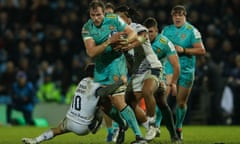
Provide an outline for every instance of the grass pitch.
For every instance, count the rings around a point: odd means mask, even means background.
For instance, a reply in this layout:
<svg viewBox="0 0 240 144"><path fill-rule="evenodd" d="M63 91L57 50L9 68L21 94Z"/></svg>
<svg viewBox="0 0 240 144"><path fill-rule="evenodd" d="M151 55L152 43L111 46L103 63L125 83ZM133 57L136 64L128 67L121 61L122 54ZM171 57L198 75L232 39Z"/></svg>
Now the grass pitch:
<svg viewBox="0 0 240 144"><path fill-rule="evenodd" d="M184 136L184 144L240 144L240 126L184 126L183 132ZM2 126L0 129L0 144L21 144L21 138L26 137L33 137L37 136L41 133L49 129L48 127L32 127L22 126L16 127L6 126ZM95 135L91 134L84 136L78 136L71 133L55 137L55 138L49 141L44 142L43 144L103 144L107 142L105 142L106 134L106 128L102 127ZM163 126L161 129L161 136L153 140L148 144L166 144L170 143L170 138L167 129ZM135 138L130 128L126 133L125 143L123 144L128 144L135 139ZM142 128L143 134L145 129ZM109 143L112 144L114 143Z"/></svg>

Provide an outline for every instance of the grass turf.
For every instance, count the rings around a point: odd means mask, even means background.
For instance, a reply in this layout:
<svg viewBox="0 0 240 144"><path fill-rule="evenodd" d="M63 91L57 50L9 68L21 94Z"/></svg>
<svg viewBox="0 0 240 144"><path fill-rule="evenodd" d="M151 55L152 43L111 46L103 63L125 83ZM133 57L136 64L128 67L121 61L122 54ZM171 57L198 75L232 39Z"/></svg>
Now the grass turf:
<svg viewBox="0 0 240 144"><path fill-rule="evenodd" d="M240 144L240 126L184 126L184 144ZM41 127L43 128L36 127L18 126L20 127L8 126L2 126L0 129L0 144L16 144L21 143L21 137L34 137L47 130L48 130L48 127ZM107 142L105 142L106 134L106 128L101 128L95 135L91 134L84 136L78 136L71 133L55 137L55 138L49 141L44 142L44 144L103 144ZM161 129L161 136L153 140L148 144L166 144L170 143L169 135L167 129L163 126ZM130 128L126 133L125 144L130 144L135 138ZM144 129L141 130L144 132Z"/></svg>

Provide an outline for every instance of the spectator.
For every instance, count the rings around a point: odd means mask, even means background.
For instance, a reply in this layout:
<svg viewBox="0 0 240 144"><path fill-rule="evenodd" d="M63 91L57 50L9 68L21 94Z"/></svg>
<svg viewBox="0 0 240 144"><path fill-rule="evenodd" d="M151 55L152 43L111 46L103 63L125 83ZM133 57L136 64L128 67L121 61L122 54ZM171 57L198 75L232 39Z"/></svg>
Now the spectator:
<svg viewBox="0 0 240 144"><path fill-rule="evenodd" d="M31 82L27 80L27 76L25 72L23 71L18 71L16 78L16 82L12 85L11 100L11 104L8 104L7 107L7 123L11 124L13 122L11 118L11 114L13 109L17 110L23 113L23 114L26 124L30 125L34 125L34 122L32 116L33 111L34 107L34 104L35 90Z"/></svg>
<svg viewBox="0 0 240 144"><path fill-rule="evenodd" d="M210 108L208 114L208 124L221 124L222 122L222 115L221 111L220 106L222 95L223 90L224 86L223 81L224 83L222 76L221 78L221 74L220 67L212 60L210 55L208 54L205 55L207 56L198 57L197 63L198 67L198 69L203 75L202 77L203 85L205 85L207 91L201 96L205 96L206 98L204 99L209 99ZM207 94L207 98L206 96Z"/></svg>
<svg viewBox="0 0 240 144"><path fill-rule="evenodd" d="M8 61L6 65L6 71L3 72L0 78L0 93L2 101L2 102L7 103L11 102L10 101L10 95L12 84L14 83L15 79L16 72L15 70L15 66L13 62L12 61Z"/></svg>
<svg viewBox="0 0 240 144"><path fill-rule="evenodd" d="M45 72L44 75L44 81L42 85L40 85L39 89L37 91L37 95L39 102L61 102L62 98L60 89L59 88L58 89L56 85L52 80L52 74L47 72Z"/></svg>
<svg viewBox="0 0 240 144"><path fill-rule="evenodd" d="M233 69L232 70L228 79L228 81L230 84L233 91L234 98L232 99L234 99L233 103L234 101L233 120L233 124L240 124L240 94L239 96L240 92L240 54L239 54L235 57L235 61L236 67Z"/></svg>

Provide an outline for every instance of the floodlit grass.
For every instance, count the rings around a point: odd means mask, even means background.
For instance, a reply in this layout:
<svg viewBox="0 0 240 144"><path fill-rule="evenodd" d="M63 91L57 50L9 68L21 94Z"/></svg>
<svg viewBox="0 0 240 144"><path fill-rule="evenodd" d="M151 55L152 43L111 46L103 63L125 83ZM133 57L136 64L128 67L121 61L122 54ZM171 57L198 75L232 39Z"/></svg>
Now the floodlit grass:
<svg viewBox="0 0 240 144"><path fill-rule="evenodd" d="M184 144L240 144L240 126L184 126ZM2 126L0 129L0 144L16 144L21 143L21 137L34 137L49 129L46 127L42 128L36 127L30 127L22 126L18 127L8 126ZM58 136L53 139L49 141L44 142L44 144L103 144L107 142L105 142L106 132L106 128L101 128L95 135L91 134L84 136L78 136L71 133L60 136ZM170 138L167 130L164 126L161 129L161 137L154 140L149 144L166 144L170 143ZM135 138L130 128L126 133L125 144L130 144ZM141 130L144 132L144 129Z"/></svg>

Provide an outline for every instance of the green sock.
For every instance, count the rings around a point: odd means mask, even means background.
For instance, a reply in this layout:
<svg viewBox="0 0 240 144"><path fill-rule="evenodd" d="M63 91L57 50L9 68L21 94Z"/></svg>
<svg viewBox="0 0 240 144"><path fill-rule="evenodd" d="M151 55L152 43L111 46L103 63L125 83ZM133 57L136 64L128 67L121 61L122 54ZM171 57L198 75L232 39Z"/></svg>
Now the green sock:
<svg viewBox="0 0 240 144"><path fill-rule="evenodd" d="M117 122L113 121L112 127L114 128L112 129L117 129L119 127ZM120 113L119 112L119 114L120 114Z"/></svg>
<svg viewBox="0 0 240 144"><path fill-rule="evenodd" d="M172 113L169 107L169 106L164 107L166 108L162 108L162 112L164 123L165 123L168 130L170 134L171 138L176 137L177 135L175 129L176 131L173 118Z"/></svg>
<svg viewBox="0 0 240 144"><path fill-rule="evenodd" d="M176 108L176 128L182 128L183 123L187 110L187 106L183 107L185 108L180 108L178 105Z"/></svg>
<svg viewBox="0 0 240 144"><path fill-rule="evenodd" d="M108 134L113 134L113 128L112 127L108 127L107 130Z"/></svg>
<svg viewBox="0 0 240 144"><path fill-rule="evenodd" d="M121 112L121 114L123 117L127 122L132 129L135 135L138 136L142 136L142 134L140 130L139 126L134 113L132 109L131 110L130 106L126 106Z"/></svg>
<svg viewBox="0 0 240 144"><path fill-rule="evenodd" d="M160 109L159 110L158 106L156 106L156 116L155 123L158 128L160 128L161 123L162 119L162 113Z"/></svg>
<svg viewBox="0 0 240 144"><path fill-rule="evenodd" d="M112 118L115 122L116 123L120 126L124 127L125 125L126 127L126 122L123 118L118 110L114 107L113 106L109 114L110 118Z"/></svg>

